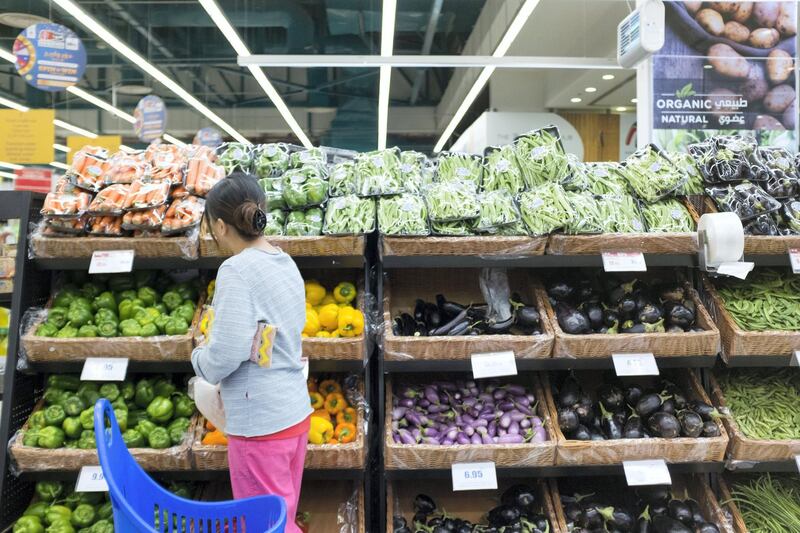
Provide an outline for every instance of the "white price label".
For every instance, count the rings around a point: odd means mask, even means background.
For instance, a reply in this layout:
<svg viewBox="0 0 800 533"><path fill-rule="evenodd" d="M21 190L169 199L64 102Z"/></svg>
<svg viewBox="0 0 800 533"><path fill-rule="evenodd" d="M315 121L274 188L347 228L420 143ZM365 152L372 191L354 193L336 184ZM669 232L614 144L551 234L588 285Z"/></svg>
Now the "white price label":
<svg viewBox="0 0 800 533"><path fill-rule="evenodd" d="M795 350L791 359L790 364L791 367L800 367L800 350Z"/></svg>
<svg viewBox="0 0 800 533"><path fill-rule="evenodd" d="M734 277L745 280L747 276L753 269L755 265L751 262L723 262L717 268L717 273L723 275Z"/></svg>
<svg viewBox="0 0 800 533"><path fill-rule="evenodd" d="M796 248L793 248L788 250L789 257L792 270L794 274L800 274L800 249Z"/></svg>
<svg viewBox="0 0 800 533"><path fill-rule="evenodd" d="M496 490L498 486L497 483L496 471L494 462L483 462L479 463L456 463L451 465L453 491L480 490Z"/></svg>
<svg viewBox="0 0 800 533"><path fill-rule="evenodd" d="M109 489L100 466L83 466L80 471L75 488L75 492L107 492Z"/></svg>
<svg viewBox="0 0 800 533"><path fill-rule="evenodd" d="M89 268L89 274L127 273L132 271L134 258L134 250L117 250L115 251L97 251L93 252Z"/></svg>
<svg viewBox="0 0 800 533"><path fill-rule="evenodd" d="M83 381L123 381L126 375L129 361L129 358L86 358L80 378Z"/></svg>
<svg viewBox="0 0 800 533"><path fill-rule="evenodd" d="M309 359L306 357L301 357L301 362L303 366L303 374L305 379L307 380L309 375Z"/></svg>
<svg viewBox="0 0 800 533"><path fill-rule="evenodd" d="M624 354L612 354L612 358L617 376L638 376L659 375L659 370L653 353L626 353Z"/></svg>
<svg viewBox="0 0 800 533"><path fill-rule="evenodd" d="M643 253L639 252L606 252L601 254L605 272L643 272L647 270L645 259Z"/></svg>
<svg viewBox="0 0 800 533"><path fill-rule="evenodd" d="M502 352L478 353L472 354L471 359L473 378L478 379L493 377L510 376L518 375L514 351L504 351Z"/></svg>
<svg viewBox="0 0 800 533"><path fill-rule="evenodd" d="M657 460L623 461L623 466L628 486L667 485L672 485L670 473L664 460Z"/></svg>

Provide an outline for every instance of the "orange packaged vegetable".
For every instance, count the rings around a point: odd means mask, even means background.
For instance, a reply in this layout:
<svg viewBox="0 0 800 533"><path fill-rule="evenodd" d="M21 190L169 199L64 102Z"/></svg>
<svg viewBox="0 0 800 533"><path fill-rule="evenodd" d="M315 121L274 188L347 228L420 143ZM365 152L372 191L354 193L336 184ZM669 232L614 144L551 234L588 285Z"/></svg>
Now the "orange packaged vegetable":
<svg viewBox="0 0 800 533"><path fill-rule="evenodd" d="M167 234L183 232L199 224L202 218L204 209L204 200L200 199L195 196L188 196L184 198L174 200L167 210L162 225L162 232Z"/></svg>
<svg viewBox="0 0 800 533"><path fill-rule="evenodd" d="M101 217L93 217L89 219L89 233L93 235L102 236L123 236L122 221L122 217L106 216Z"/></svg>
<svg viewBox="0 0 800 533"><path fill-rule="evenodd" d="M130 187L122 184L115 184L104 189L99 192L91 203L88 210L91 215L113 215L117 216L123 213Z"/></svg>
<svg viewBox="0 0 800 533"><path fill-rule="evenodd" d="M125 210L141 210L150 209L164 204L167 200L169 192L169 183L165 182L161 183L147 183L137 180L130 186L130 190L125 203Z"/></svg>
<svg viewBox="0 0 800 533"><path fill-rule="evenodd" d="M162 205L150 210L132 211L126 213L123 217L123 228L134 230L158 230L161 226L167 209L167 205Z"/></svg>
<svg viewBox="0 0 800 533"><path fill-rule="evenodd" d="M66 192L64 193L48 193L45 198L41 214L49 216L76 216L84 214L89 207L91 200L91 195L84 192Z"/></svg>

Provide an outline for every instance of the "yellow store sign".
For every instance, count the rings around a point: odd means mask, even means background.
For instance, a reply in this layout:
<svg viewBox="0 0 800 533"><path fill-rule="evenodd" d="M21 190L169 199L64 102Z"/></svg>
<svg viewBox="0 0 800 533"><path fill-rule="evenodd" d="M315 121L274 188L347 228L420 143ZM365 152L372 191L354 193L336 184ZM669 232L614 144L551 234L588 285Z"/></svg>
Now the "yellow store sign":
<svg viewBox="0 0 800 533"><path fill-rule="evenodd" d="M86 145L106 148L110 155L118 151L122 141L120 135L109 135L105 136L101 135L96 138L92 138L80 136L67 136L67 147L71 149L67 156L67 163L71 164L74 154Z"/></svg>
<svg viewBox="0 0 800 533"><path fill-rule="evenodd" d="M53 123L55 116L54 110L30 110L25 112L3 108L0 112L0 161L18 164L49 164L54 158L54 151L53 146L55 135L55 127Z"/></svg>

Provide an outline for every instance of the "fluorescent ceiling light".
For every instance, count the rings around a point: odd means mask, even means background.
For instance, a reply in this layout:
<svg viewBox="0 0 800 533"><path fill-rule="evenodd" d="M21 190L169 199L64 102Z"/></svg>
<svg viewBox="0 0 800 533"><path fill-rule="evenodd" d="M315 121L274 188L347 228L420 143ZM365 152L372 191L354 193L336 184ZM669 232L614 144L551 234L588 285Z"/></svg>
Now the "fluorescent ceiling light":
<svg viewBox="0 0 800 533"><path fill-rule="evenodd" d="M4 49L0 49L0 58L1 58L12 63L16 63L16 56L11 52Z"/></svg>
<svg viewBox="0 0 800 533"><path fill-rule="evenodd" d="M132 124L136 121L134 116L121 110L101 99L76 86L69 86L67 91L108 112Z"/></svg>
<svg viewBox="0 0 800 533"><path fill-rule="evenodd" d="M0 161L0 168L7 168L13 170L19 170L24 168L22 165L11 163L4 162Z"/></svg>
<svg viewBox="0 0 800 533"><path fill-rule="evenodd" d="M198 100L165 73L150 63L142 56L136 52L117 37L95 19L88 14L73 0L53 0L61 9L74 18L89 30L140 69L155 79L179 97L238 141L244 143L250 142L235 129Z"/></svg>
<svg viewBox="0 0 800 533"><path fill-rule="evenodd" d="M631 103L638 103L638 98L632 98L631 101Z"/></svg>
<svg viewBox="0 0 800 533"><path fill-rule="evenodd" d="M608 81L615 79L615 76L612 74L606 74L602 76L602 78L603 80Z"/></svg>
<svg viewBox="0 0 800 533"><path fill-rule="evenodd" d="M136 152L137 150L133 148L123 144L122 143L119 147L120 150L129 153Z"/></svg>
<svg viewBox="0 0 800 533"><path fill-rule="evenodd" d="M597 91L598 90L594 87L586 87L585 90L585 92L589 93L593 93Z"/></svg>
<svg viewBox="0 0 800 533"><path fill-rule="evenodd" d="M74 125L68 123L58 119L53 120L54 125L63 129L69 130L82 136L94 139L98 137L97 134Z"/></svg>
<svg viewBox="0 0 800 533"><path fill-rule="evenodd" d="M618 107L616 107L615 110L619 112L623 112L626 111L626 107L620 106Z"/></svg>
<svg viewBox="0 0 800 533"><path fill-rule="evenodd" d="M383 151L386 147L388 132L388 122L389 100L391 84L391 67L387 66L381 66L379 80L378 125L378 149ZM384 0L382 14L381 45L381 57L389 57L393 55L393 46L395 31L396 9L396 0Z"/></svg>
<svg viewBox="0 0 800 533"><path fill-rule="evenodd" d="M23 112L26 112L30 110L30 108L14 101L0 96L0 105Z"/></svg>
<svg viewBox="0 0 800 533"><path fill-rule="evenodd" d="M17 176L15 174L7 172L4 172L0 171L0 177L1 177L9 179L16 179Z"/></svg>
<svg viewBox="0 0 800 533"><path fill-rule="evenodd" d="M259 66L247 66L251 73L296 136L306 148L311 148L313 145L289 110L282 98ZM210 17L239 56L251 56L250 51L235 29L230 23L214 0L198 0ZM69 1L71 0L55 0L56 2Z"/></svg>
<svg viewBox="0 0 800 533"><path fill-rule="evenodd" d="M67 146L61 144L55 143L54 142L53 147L54 149L67 153L71 151L71 149Z"/></svg>
<svg viewBox="0 0 800 533"><path fill-rule="evenodd" d="M169 134L166 133L162 135L163 139L171 143L180 147L185 147L186 145L187 144L180 140Z"/></svg>
<svg viewBox="0 0 800 533"><path fill-rule="evenodd" d="M583 100L582 99L578 97L574 97L569 100L573 103L579 103Z"/></svg>
<svg viewBox="0 0 800 533"><path fill-rule="evenodd" d="M70 166L64 163L54 161L50 163L50 166L61 169L65 170L69 170Z"/></svg>
<svg viewBox="0 0 800 533"><path fill-rule="evenodd" d="M476 80L434 147L433 152L440 152L472 104L485 86L496 67L484 67ZM520 9L492 54L495 57L503 57L538 4L540 0L526 0Z"/></svg>

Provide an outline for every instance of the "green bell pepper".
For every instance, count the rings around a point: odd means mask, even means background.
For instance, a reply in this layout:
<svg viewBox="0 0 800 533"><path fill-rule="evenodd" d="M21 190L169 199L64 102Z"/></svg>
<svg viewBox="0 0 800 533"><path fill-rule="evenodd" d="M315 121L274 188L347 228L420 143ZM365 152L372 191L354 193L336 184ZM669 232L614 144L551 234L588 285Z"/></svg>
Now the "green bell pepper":
<svg viewBox="0 0 800 533"><path fill-rule="evenodd" d="M180 444L183 440L186 434L186 430L179 427L175 427L167 430L168 436L169 434L170 441L173 446Z"/></svg>
<svg viewBox="0 0 800 533"><path fill-rule="evenodd" d="M73 299L68 310L83 309L87 310L91 312L93 311L92 307L91 300L87 298L82 296L78 296Z"/></svg>
<svg viewBox="0 0 800 533"><path fill-rule="evenodd" d="M190 419L186 417L176 417L168 424L167 429L172 429L175 427L179 427L186 431L190 427Z"/></svg>
<svg viewBox="0 0 800 533"><path fill-rule="evenodd" d="M97 519L95 508L91 505L87 504L81 504L76 507L72 513L71 520L72 525L76 527L87 527L93 524Z"/></svg>
<svg viewBox="0 0 800 533"><path fill-rule="evenodd" d="M115 304L114 309L101 308L95 313L94 318L94 323L99 324L105 322L109 322L118 323L117 309Z"/></svg>
<svg viewBox="0 0 800 533"><path fill-rule="evenodd" d="M45 533L76 533L74 528L69 520L59 519L52 523L45 529Z"/></svg>
<svg viewBox="0 0 800 533"><path fill-rule="evenodd" d="M117 305L115 298L112 292L106 291L101 293L94 298L92 302L93 309L97 311L101 309L106 309L116 311Z"/></svg>
<svg viewBox="0 0 800 533"><path fill-rule="evenodd" d="M65 488L63 483L56 481L39 481L34 485L34 490L39 499L45 502L53 502L59 498L64 492Z"/></svg>
<svg viewBox="0 0 800 533"><path fill-rule="evenodd" d="M44 414L45 422L47 426L55 426L60 427L66 417L66 413L64 409L61 405L51 405L44 410Z"/></svg>
<svg viewBox="0 0 800 533"><path fill-rule="evenodd" d="M128 410L127 405L123 397L120 395L118 398L111 403L113 409L119 409L123 410L127 412Z"/></svg>
<svg viewBox="0 0 800 533"><path fill-rule="evenodd" d="M91 311L87 309L78 307L78 308L71 307L67 314L67 319L74 327L78 328L89 323L94 319L93 315Z"/></svg>
<svg viewBox="0 0 800 533"><path fill-rule="evenodd" d="M136 311L133 318L141 325L153 323L156 318L161 314L158 310L153 307L148 307L141 310Z"/></svg>
<svg viewBox="0 0 800 533"><path fill-rule="evenodd" d="M138 289L137 293L137 297L147 306L153 306L157 302L158 298L158 293L154 289L150 287L145 286Z"/></svg>
<svg viewBox="0 0 800 533"><path fill-rule="evenodd" d="M165 333L168 335L185 335L188 331L189 325L187 321L180 317L170 317L167 321L165 327Z"/></svg>
<svg viewBox="0 0 800 533"><path fill-rule="evenodd" d="M42 520L45 518L46 511L49 507L48 502L43 501L39 501L28 506L24 512L23 511L23 516L34 516Z"/></svg>
<svg viewBox="0 0 800 533"><path fill-rule="evenodd" d="M94 433L92 430L84 430L81 435L78 441L78 449L96 449L96 441Z"/></svg>
<svg viewBox="0 0 800 533"><path fill-rule="evenodd" d="M59 427L49 426L39 430L38 447L52 449L63 447L65 439L65 432Z"/></svg>
<svg viewBox="0 0 800 533"><path fill-rule="evenodd" d="M137 383L135 392L134 401L137 406L145 410L155 397L155 394L152 383L148 379L143 379Z"/></svg>
<svg viewBox="0 0 800 533"><path fill-rule="evenodd" d="M157 378L153 385L153 389L156 396L161 396L167 398L171 396L176 391L176 387L170 378L165 376Z"/></svg>
<svg viewBox="0 0 800 533"><path fill-rule="evenodd" d="M166 314L162 314L155 318L153 322L158 329L160 334L165 334L166 330L166 325L171 318Z"/></svg>
<svg viewBox="0 0 800 533"><path fill-rule="evenodd" d="M82 295L86 298L91 300L99 295L103 291L103 287L96 283L90 282L85 282L81 287L80 291Z"/></svg>
<svg viewBox="0 0 800 533"><path fill-rule="evenodd" d="M91 533L114 533L115 531L113 524L107 520L100 520L94 524L91 528Z"/></svg>
<svg viewBox="0 0 800 533"><path fill-rule="evenodd" d="M97 508L97 514L99 519L102 520L110 519L113 515L113 508L111 502L105 502Z"/></svg>
<svg viewBox="0 0 800 533"><path fill-rule="evenodd" d="M41 429L47 425L45 419L43 410L39 410L31 414L28 422L29 428L34 429Z"/></svg>
<svg viewBox="0 0 800 533"><path fill-rule="evenodd" d="M99 393L95 390L87 390L81 397L84 401L87 406L94 406L100 397Z"/></svg>
<svg viewBox="0 0 800 533"><path fill-rule="evenodd" d="M174 318L180 318L190 324L193 319L195 310L191 306L183 304L171 312L170 316Z"/></svg>
<svg viewBox="0 0 800 533"><path fill-rule="evenodd" d="M46 323L55 326L58 330L65 326L67 322L67 317L68 309L62 308L53 308L47 311L47 316Z"/></svg>
<svg viewBox="0 0 800 533"><path fill-rule="evenodd" d="M94 426L94 407L90 407L80 413L79 418L81 425L84 430L92 430Z"/></svg>
<svg viewBox="0 0 800 533"><path fill-rule="evenodd" d="M164 315L169 313L169 311L165 305L163 303L159 302L160 303L157 303L153 306L152 307L157 310L160 314Z"/></svg>
<svg viewBox="0 0 800 533"><path fill-rule="evenodd" d="M122 292L132 290L135 288L135 280L130 274L118 274L110 277L107 283L109 290L116 292Z"/></svg>
<svg viewBox="0 0 800 533"><path fill-rule="evenodd" d="M57 520L65 520L69 521L71 517L72 511L67 507L63 505L51 505L45 514L45 523L51 524Z"/></svg>
<svg viewBox="0 0 800 533"><path fill-rule="evenodd" d="M183 393L177 393L173 398L175 410L175 417L191 417L194 413L196 407L194 401L187 395Z"/></svg>
<svg viewBox="0 0 800 533"><path fill-rule="evenodd" d="M46 322L39 325L35 331L35 336L44 337L55 337L58 332L58 328L53 324L52 324Z"/></svg>
<svg viewBox="0 0 800 533"><path fill-rule="evenodd" d="M91 324L85 324L79 328L78 332L77 337L98 337L98 328Z"/></svg>
<svg viewBox="0 0 800 533"><path fill-rule="evenodd" d="M154 423L149 420L141 420L137 425L135 429L145 438L149 438L150 433L157 427Z"/></svg>
<svg viewBox="0 0 800 533"><path fill-rule="evenodd" d="M174 406L168 397L156 396L146 409L149 419L155 423L162 424L169 422L174 413Z"/></svg>
<svg viewBox="0 0 800 533"><path fill-rule="evenodd" d="M62 424L62 429L68 438L74 439L79 437L83 429L79 417L66 417Z"/></svg>
<svg viewBox="0 0 800 533"><path fill-rule="evenodd" d="M128 414L128 423L129 427L134 428L138 425L139 422L143 420L147 420L147 416L146 411L142 409L138 409L132 410L129 409Z"/></svg>
<svg viewBox="0 0 800 533"><path fill-rule="evenodd" d="M182 296L177 290L170 290L163 294L162 301L167 308L171 311L180 306L183 300Z"/></svg>
<svg viewBox="0 0 800 533"><path fill-rule="evenodd" d="M71 322L69 322L55 334L55 338L73 338L77 337L78 332L78 328L74 326Z"/></svg>
<svg viewBox="0 0 800 533"><path fill-rule="evenodd" d="M76 295L75 291L61 289L63 290L58 292L53 301L53 307L62 308L68 308Z"/></svg>
<svg viewBox="0 0 800 533"><path fill-rule="evenodd" d="M136 320L132 319L127 319L120 322L119 327L120 334L123 336L141 336L141 326Z"/></svg>
<svg viewBox="0 0 800 533"><path fill-rule="evenodd" d="M123 432L127 429L128 425L128 410L118 409L115 408L113 411L117 420L117 423L121 431Z"/></svg>
<svg viewBox="0 0 800 533"><path fill-rule="evenodd" d="M50 388L46 389L43 397L46 405L63 405L70 395L70 393L61 389L57 388Z"/></svg>
<svg viewBox="0 0 800 533"><path fill-rule="evenodd" d="M132 300L126 300L121 301L118 305L118 317L123 321L132 318L133 304Z"/></svg>
<svg viewBox="0 0 800 533"><path fill-rule="evenodd" d="M23 438L22 440L23 446L32 447L38 447L39 431L40 433L41 429L29 429L23 433Z"/></svg>
<svg viewBox="0 0 800 533"><path fill-rule="evenodd" d="M65 448L70 449L77 449L78 447L79 439L65 439L64 446Z"/></svg>
<svg viewBox="0 0 800 533"><path fill-rule="evenodd" d="M151 337L158 336L160 332L158 328L155 323L151 322L150 323L146 323L141 326L141 330L140 335L144 337Z"/></svg>
<svg viewBox="0 0 800 533"><path fill-rule="evenodd" d="M126 402L134 399L135 393L135 384L131 381L124 381L120 386L120 393L122 397Z"/></svg>
<svg viewBox="0 0 800 533"><path fill-rule="evenodd" d="M122 435L123 440L128 448L142 448L145 444L145 439L141 433L135 429L127 429Z"/></svg>
<svg viewBox="0 0 800 533"><path fill-rule="evenodd" d="M29 515L20 517L15 523L12 529L13 533L44 533L45 530L41 520L38 517Z"/></svg>
<svg viewBox="0 0 800 533"><path fill-rule="evenodd" d="M76 392L78 396L79 396L85 400L84 396L87 391L95 392L96 393L99 389L99 385L95 382L88 381L86 382L79 382L78 388Z"/></svg>
<svg viewBox="0 0 800 533"><path fill-rule="evenodd" d="M53 374L48 376L46 384L46 388L55 388L67 391L78 391L81 385L81 382L78 376L66 374Z"/></svg>
<svg viewBox="0 0 800 533"><path fill-rule="evenodd" d="M74 511L74 510L80 503L80 493L75 492L68 493L66 497L58 502L64 505Z"/></svg>
<svg viewBox="0 0 800 533"><path fill-rule="evenodd" d="M156 449L162 449L169 448L172 444L169 434L166 428L160 427L155 427L149 434L147 438L150 447Z"/></svg>
<svg viewBox="0 0 800 533"><path fill-rule="evenodd" d="M115 383L105 383L100 386L99 391L100 396L107 399L111 402L115 401L120 395L120 391L118 385Z"/></svg>
<svg viewBox="0 0 800 533"><path fill-rule="evenodd" d="M114 321L106 321L102 322L99 322L97 326L97 331L99 336L106 338L116 337L118 333L118 324Z"/></svg>
<svg viewBox="0 0 800 533"><path fill-rule="evenodd" d="M187 300L184 300L182 304L180 304L191 308L193 311L196 310L196 305L194 301L192 300Z"/></svg>
<svg viewBox="0 0 800 533"><path fill-rule="evenodd" d="M118 304L124 300L133 300L137 298L137 292L134 290L124 290L116 294L116 299Z"/></svg>
<svg viewBox="0 0 800 533"><path fill-rule="evenodd" d="M197 291L195 287L189 283L185 282L177 285L175 288L180 295L183 300L188 300L195 301L197 298Z"/></svg>
<svg viewBox="0 0 800 533"><path fill-rule="evenodd" d="M153 285L156 281L157 276L157 272L152 270L138 270L134 272L135 286L139 288Z"/></svg>
<svg viewBox="0 0 800 533"><path fill-rule="evenodd" d="M88 504L93 506L97 506L101 504L105 499L105 494L101 492L80 492L79 495L79 503L84 504Z"/></svg>
<svg viewBox="0 0 800 533"><path fill-rule="evenodd" d="M63 403L63 407L65 412L67 416L78 416L86 407L84 401L76 394L69 396Z"/></svg>

